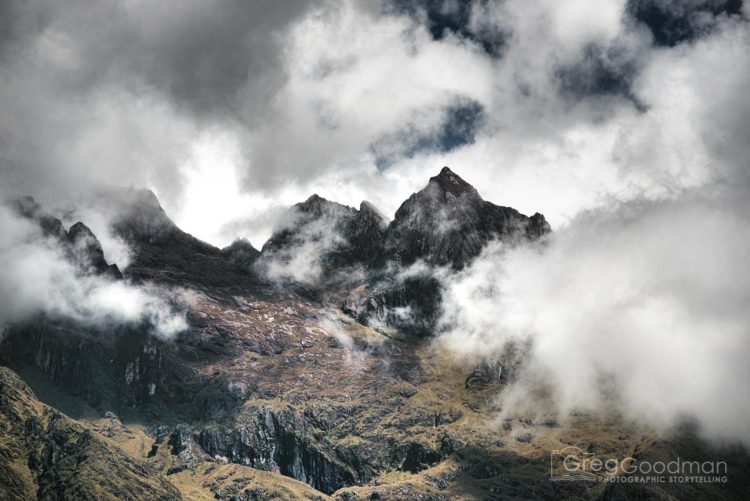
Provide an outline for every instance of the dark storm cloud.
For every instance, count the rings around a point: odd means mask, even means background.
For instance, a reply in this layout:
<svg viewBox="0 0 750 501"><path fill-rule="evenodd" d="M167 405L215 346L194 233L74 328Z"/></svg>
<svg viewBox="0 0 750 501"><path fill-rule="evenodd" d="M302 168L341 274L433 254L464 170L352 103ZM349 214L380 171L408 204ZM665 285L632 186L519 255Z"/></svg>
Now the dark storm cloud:
<svg viewBox="0 0 750 501"><path fill-rule="evenodd" d="M92 2L75 1L66 3L38 1L4 3L0 36L9 45L34 35L53 34L63 41L78 63L74 73L77 78L70 83L80 88L114 82L150 86L172 99L177 105L198 113L230 113L239 106L247 107L247 99L256 104L263 102L283 81L281 46L285 28L315 6L317 2L298 4L268 0L248 2L237 0L222 0L210 3L191 1L170 1L139 5L135 3L125 5L114 2ZM59 75L62 80L71 75Z"/></svg>
<svg viewBox="0 0 750 501"><path fill-rule="evenodd" d="M319 3L224 0L217 1L105 2L33 0L1 2L0 9L0 107L4 113L0 123L0 165L4 179L2 191L36 194L44 199L43 192L86 190L91 183L131 184L154 187L172 206L179 201L185 182L179 166L189 157L191 147L212 127L227 129L248 128L263 120L270 100L286 78L283 54L286 30Z"/></svg>
<svg viewBox="0 0 750 501"><path fill-rule="evenodd" d="M743 0L629 0L628 9L633 18L648 27L653 36L654 43L661 46L673 46L705 35L714 29L717 23L717 17L724 16L742 16Z"/></svg>

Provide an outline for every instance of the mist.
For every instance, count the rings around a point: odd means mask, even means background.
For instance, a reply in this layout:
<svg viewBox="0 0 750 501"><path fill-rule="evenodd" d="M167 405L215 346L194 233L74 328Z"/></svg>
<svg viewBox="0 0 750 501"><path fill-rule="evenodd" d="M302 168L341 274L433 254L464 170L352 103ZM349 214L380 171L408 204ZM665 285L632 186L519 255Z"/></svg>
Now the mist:
<svg viewBox="0 0 750 501"><path fill-rule="evenodd" d="M50 236L45 236L41 229L31 221L17 216L7 206L0 206L0 327L4 328L42 314L55 318L63 318L78 321L85 325L105 329L109 326L146 323L149 330L158 336L168 338L187 328L185 316L176 305L180 296L172 291L173 298L166 297L167 291L83 272L62 250L59 242Z"/></svg>
<svg viewBox="0 0 750 501"><path fill-rule="evenodd" d="M500 353L509 342L525 342L531 347L519 374L499 396L504 416L516 413L554 413L560 420L574 412L615 410L663 431L685 419L697 419L703 434L713 439L750 441L750 403L742 396L750 381L750 313L746 307L750 298L750 276L742 270L750 251L750 220L745 212L721 206L722 201L694 194L669 202L634 202L584 215L552 234L541 246L506 248L499 244L489 247L469 268L447 279L442 320L443 332L436 342L457 354L473 358ZM546 388L547 399L538 398L541 387Z"/></svg>

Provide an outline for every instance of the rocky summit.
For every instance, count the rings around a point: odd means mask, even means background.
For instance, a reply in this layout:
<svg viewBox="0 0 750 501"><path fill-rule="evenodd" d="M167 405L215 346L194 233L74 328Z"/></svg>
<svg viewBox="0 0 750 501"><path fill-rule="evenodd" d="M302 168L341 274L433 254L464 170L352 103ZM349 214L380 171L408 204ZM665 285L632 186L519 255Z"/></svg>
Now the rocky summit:
<svg viewBox="0 0 750 501"><path fill-rule="evenodd" d="M528 216L482 199L477 190L446 167L401 205L391 222L367 201L355 209L315 196L289 209L271 238L258 250L242 239L221 250L184 233L170 220L151 191L114 189L98 199L103 211L111 215L111 232L127 243L133 255L123 270L107 262L100 242L83 222L69 228L30 198L10 204L17 215L38 226L48 245L52 241L84 278L155 293L185 324L167 336L154 329L154 318L85 322L58 311L44 311L4 327L0 344L0 499L14 499L356 500L629 499L748 499L748 455L741 447L708 445L689 425L667 432L645 429L614 412L576 413L562 421L554 414L510 415L497 397L513 382L516 370L524 363L524 346L513 346L479 359L456 358L434 341L443 298L439 276L462 272L491 241L510 246L543 246L551 228L540 213ZM571 447L596 456L662 461L675 458L725 461L730 473L725 483L657 483L550 480L550 462L555 452Z"/></svg>
<svg viewBox="0 0 750 501"><path fill-rule="evenodd" d="M461 268L480 253L483 247L491 240L516 241L520 239L534 240L549 232L551 228L542 215L538 213L528 217L511 208L498 206L482 199L477 190L445 166L437 176L431 178L425 188L414 194L402 204L388 228L384 244L386 255L407 266L422 258L431 264L449 265L455 268Z"/></svg>

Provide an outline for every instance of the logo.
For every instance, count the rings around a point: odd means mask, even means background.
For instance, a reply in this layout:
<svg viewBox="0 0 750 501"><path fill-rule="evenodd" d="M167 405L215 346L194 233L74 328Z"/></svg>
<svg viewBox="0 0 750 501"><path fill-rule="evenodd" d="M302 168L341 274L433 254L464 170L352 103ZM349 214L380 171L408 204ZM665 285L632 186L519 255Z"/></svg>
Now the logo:
<svg viewBox="0 0 750 501"><path fill-rule="evenodd" d="M727 463L723 461L687 461L677 458L667 461L636 460L632 457L617 458L613 457L601 457L571 445L561 450L552 451L550 458L550 481L578 481L624 483L727 483Z"/></svg>

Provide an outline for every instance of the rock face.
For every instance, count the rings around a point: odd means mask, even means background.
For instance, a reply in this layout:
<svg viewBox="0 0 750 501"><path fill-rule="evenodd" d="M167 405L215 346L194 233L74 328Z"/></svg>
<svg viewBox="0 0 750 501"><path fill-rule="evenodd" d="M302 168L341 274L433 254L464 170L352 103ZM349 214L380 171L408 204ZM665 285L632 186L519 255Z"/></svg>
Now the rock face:
<svg viewBox="0 0 750 501"><path fill-rule="evenodd" d="M289 407L279 412L270 406L254 409L243 420L243 426L227 430L216 426L204 428L199 435L198 442L206 452L213 456L225 457L232 462L270 471L275 471L303 482L321 491L329 494L342 487L354 484L358 478L356 472L339 458L318 443L307 431L305 421Z"/></svg>
<svg viewBox="0 0 750 501"><path fill-rule="evenodd" d="M0 441L0 489L3 499L20 501L29 499L50 500L75 499L177 500L182 498L179 491L145 462L135 460L83 426L38 401L29 387L7 368L0 367L0 428L3 432Z"/></svg>
<svg viewBox="0 0 750 501"><path fill-rule="evenodd" d="M116 264L108 264L105 259L102 247L98 240L87 226L80 221L71 227L68 232L68 238L74 250L74 255L78 263L79 267L100 275L108 276L114 279L123 279L122 275Z"/></svg>
<svg viewBox="0 0 750 501"><path fill-rule="evenodd" d="M60 319L41 318L9 328L0 344L0 362L19 369L32 367L46 374L53 382L94 406L117 411L134 406L165 406L185 416L208 417L224 414L237 405L236 397L227 389L226 382L220 379L209 379L195 372L186 364L185 359L210 357L214 355L191 346L188 332L182 345L156 338L137 326L118 328L100 329L83 326Z"/></svg>
<svg viewBox="0 0 750 501"><path fill-rule="evenodd" d="M483 200L477 190L445 166L437 176L431 178L425 188L409 197L400 207L391 223L387 224L385 218L369 202L363 202L358 210L332 202L315 195L292 208L281 227L263 247L262 254L269 256L285 255L287 259L301 248L313 245L329 269L357 264L379 269L391 262L405 267L421 259L431 265L461 268L478 255L489 241L497 239L510 243L535 240L550 232L550 226L539 212L529 217L511 208L498 206Z"/></svg>
<svg viewBox="0 0 750 501"><path fill-rule="evenodd" d="M511 208L498 206L482 199L477 190L445 166L437 176L431 178L425 188L414 194L399 207L393 221L386 226L384 217L367 202L363 202L359 211L324 199L315 195L293 208L286 224L264 245L260 261L277 262L296 268L311 266L312 257L321 259L323 266L321 276L331 275L330 271L358 265L364 276L364 287L359 283L344 295L341 306L361 322L396 334L427 336L433 331L439 315L442 290L432 268L444 266L456 271L467 265L491 240L499 240L511 245L534 242L551 231L543 215L538 213L528 217Z"/></svg>
<svg viewBox="0 0 750 501"><path fill-rule="evenodd" d="M480 253L483 247L490 241L496 239L511 243L520 241L537 239L550 231L549 225L541 214L528 217L511 208L498 206L483 200L477 190L445 166L437 176L431 178L425 188L409 197L397 211L387 230L384 250L387 256L403 265L410 265L421 258L433 265L461 268Z"/></svg>

